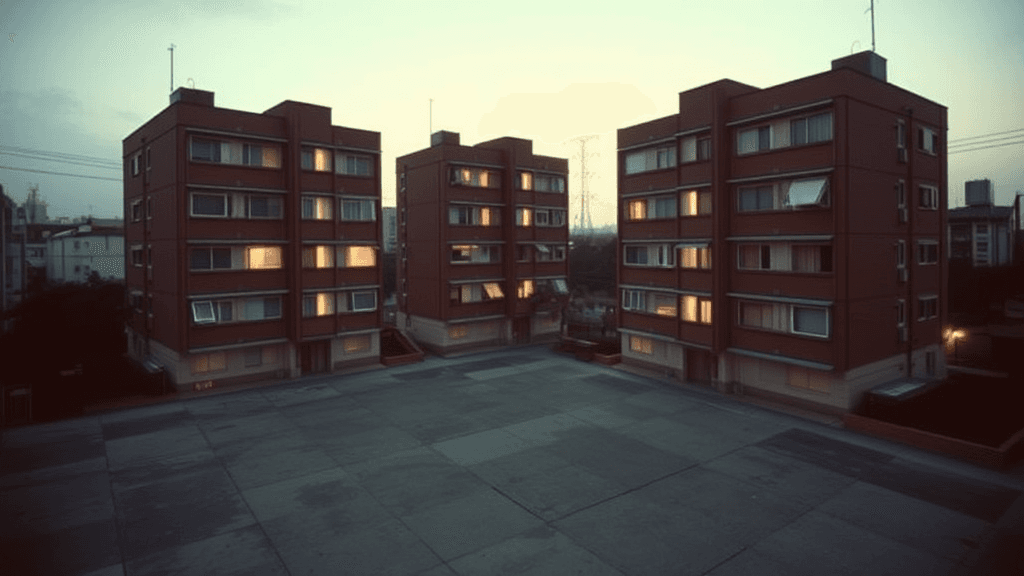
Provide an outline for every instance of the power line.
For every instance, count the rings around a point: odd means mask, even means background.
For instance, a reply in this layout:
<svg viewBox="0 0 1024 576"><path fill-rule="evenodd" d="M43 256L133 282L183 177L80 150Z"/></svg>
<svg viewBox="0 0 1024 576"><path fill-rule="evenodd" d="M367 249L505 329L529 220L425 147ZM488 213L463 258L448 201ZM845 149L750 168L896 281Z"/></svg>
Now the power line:
<svg viewBox="0 0 1024 576"><path fill-rule="evenodd" d="M946 152L948 154L954 154L966 152L970 152L992 148L1002 147L1020 144L1024 144L1024 139L1019 140L986 146L981 146L973 148L955 150ZM978 144L985 144L983 142Z"/></svg>
<svg viewBox="0 0 1024 576"><path fill-rule="evenodd" d="M986 138L999 135L1015 133L1016 132L1024 132L1024 128L1019 128L1021 129L1017 129L987 134L976 136L961 138L949 141L950 144L957 142L961 142L967 140L972 140Z"/></svg>
<svg viewBox="0 0 1024 576"><path fill-rule="evenodd" d="M26 154L31 154L56 158L107 164L119 168L120 164L116 161L112 161L107 157L99 157L67 153L33 149L29 148L0 145L0 149L4 149Z"/></svg>
<svg viewBox="0 0 1024 576"><path fill-rule="evenodd" d="M1003 136L1001 137L960 144L951 144L947 149L967 148L979 145L984 145L1007 140L1018 140L1024 137L1024 134L1016 134L1018 135Z"/></svg>
<svg viewBox="0 0 1024 576"><path fill-rule="evenodd" d="M124 181L119 178L118 179L105 177L85 175L39 170L6 166L0 165L0 169L5 169L38 173L63 176L86 178L119 182Z"/></svg>
<svg viewBox="0 0 1024 576"><path fill-rule="evenodd" d="M49 158L34 155L11 152L7 152L0 150L0 155L6 155L22 157L41 161L58 162L66 164L70 164L102 169L115 170L120 170L120 166L102 165L98 164L67 159Z"/></svg>

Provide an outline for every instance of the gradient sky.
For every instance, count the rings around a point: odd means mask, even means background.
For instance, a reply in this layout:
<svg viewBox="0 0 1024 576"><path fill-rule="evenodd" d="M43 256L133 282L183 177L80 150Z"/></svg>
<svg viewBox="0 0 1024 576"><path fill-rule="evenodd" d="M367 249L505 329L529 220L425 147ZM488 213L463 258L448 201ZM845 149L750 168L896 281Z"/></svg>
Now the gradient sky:
<svg viewBox="0 0 1024 576"><path fill-rule="evenodd" d="M100 157L121 165L121 139L167 106L170 87L169 44L174 43L174 84L214 91L217 106L260 113L287 98L332 107L334 124L382 132L384 205L395 205L394 158L429 145L429 99L433 98L433 128L460 132L463 145L507 135L533 139L536 153L570 158L571 219L579 218L579 135L599 135L587 145L591 216L595 226L615 222L615 129L678 112L677 93L724 77L763 88L827 70L832 59L871 48L870 0L632 2L610 9L593 2L534 1L315 2L154 0L149 2L0 0L0 146ZM1020 0L876 0L877 53L888 59L888 81L949 107L949 140L1024 128L1024 4ZM0 169L0 183L17 201L25 198L30 183L37 183L53 217L92 214L99 217L121 216L121 171L0 154L0 166L97 176L113 181ZM1007 204L1024 185L1024 143L949 155L950 206L963 205L963 181L987 176L994 181L998 203Z"/></svg>

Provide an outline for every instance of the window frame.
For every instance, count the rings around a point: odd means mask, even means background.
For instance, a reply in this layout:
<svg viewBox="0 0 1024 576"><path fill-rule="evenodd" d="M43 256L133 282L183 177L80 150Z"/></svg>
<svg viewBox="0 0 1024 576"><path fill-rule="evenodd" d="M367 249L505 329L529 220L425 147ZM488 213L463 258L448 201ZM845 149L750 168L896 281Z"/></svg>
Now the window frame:
<svg viewBox="0 0 1024 576"><path fill-rule="evenodd" d="M190 217L195 218L230 218L230 202L229 195L225 193L191 192L189 198L189 205ZM213 214L199 213L195 212L197 197L217 197L221 199L223 203L223 211L219 214Z"/></svg>
<svg viewBox="0 0 1024 576"><path fill-rule="evenodd" d="M939 261L939 241L934 239L919 239L917 242L917 265L936 265Z"/></svg>
<svg viewBox="0 0 1024 576"><path fill-rule="evenodd" d="M310 195L302 195L300 203L300 217L302 220L319 221L330 221L334 219L334 198L330 196ZM319 213L324 213L324 217L317 217Z"/></svg>
<svg viewBox="0 0 1024 576"><path fill-rule="evenodd" d="M938 318L939 312L938 299L938 295L918 295L918 316L917 320L920 322L926 321ZM929 305L925 306L927 302Z"/></svg>
<svg viewBox="0 0 1024 576"><path fill-rule="evenodd" d="M919 197L918 208L928 210L938 210L939 206L938 186L922 184L918 186L919 192Z"/></svg>
<svg viewBox="0 0 1024 576"><path fill-rule="evenodd" d="M375 199L370 198L362 199L343 197L339 199L338 216L340 221L351 222L375 222L377 219L376 215L377 209ZM352 205L354 204L359 206L359 218L350 218L346 216L346 205ZM368 218L362 217L364 212L368 214Z"/></svg>
<svg viewBox="0 0 1024 576"><path fill-rule="evenodd" d="M826 339L830 337L831 331L831 317L830 308L826 307L789 304L790 318L790 333L798 335ZM797 309L802 310L811 310L824 312L824 334L802 331L797 329Z"/></svg>

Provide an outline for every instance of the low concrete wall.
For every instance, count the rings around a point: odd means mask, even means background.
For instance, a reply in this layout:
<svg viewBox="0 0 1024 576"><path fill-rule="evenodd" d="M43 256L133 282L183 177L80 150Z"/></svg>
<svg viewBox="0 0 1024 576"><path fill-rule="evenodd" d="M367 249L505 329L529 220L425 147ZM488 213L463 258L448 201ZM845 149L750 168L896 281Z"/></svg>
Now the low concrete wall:
<svg viewBox="0 0 1024 576"><path fill-rule="evenodd" d="M1019 431L997 448L913 428L898 425L854 414L847 414L844 418L844 425L848 428L931 451L945 454L994 468L1001 469L1010 465L1019 457L1024 449L1024 429Z"/></svg>

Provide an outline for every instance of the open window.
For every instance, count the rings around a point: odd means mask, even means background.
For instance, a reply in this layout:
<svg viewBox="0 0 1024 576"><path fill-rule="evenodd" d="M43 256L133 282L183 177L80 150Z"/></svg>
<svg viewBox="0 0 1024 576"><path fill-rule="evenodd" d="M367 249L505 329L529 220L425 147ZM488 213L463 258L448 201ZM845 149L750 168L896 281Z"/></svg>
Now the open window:
<svg viewBox="0 0 1024 576"><path fill-rule="evenodd" d="M828 180L825 178L814 178L816 179L799 180L792 182L789 191L789 204L794 207L801 207L824 206L828 206Z"/></svg>
<svg viewBox="0 0 1024 576"><path fill-rule="evenodd" d="M192 303L193 321L197 324L211 324L217 321L212 301L196 301Z"/></svg>

